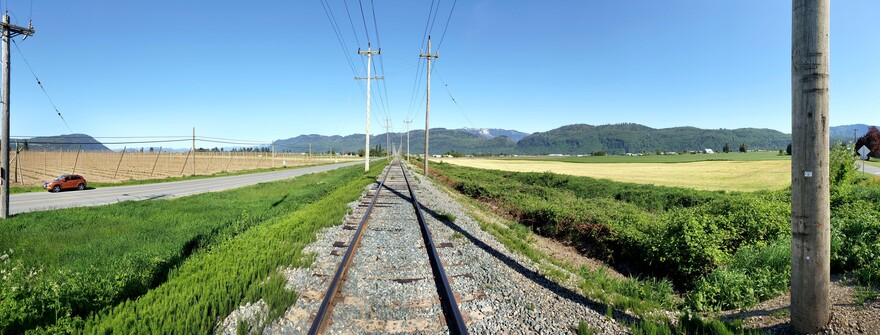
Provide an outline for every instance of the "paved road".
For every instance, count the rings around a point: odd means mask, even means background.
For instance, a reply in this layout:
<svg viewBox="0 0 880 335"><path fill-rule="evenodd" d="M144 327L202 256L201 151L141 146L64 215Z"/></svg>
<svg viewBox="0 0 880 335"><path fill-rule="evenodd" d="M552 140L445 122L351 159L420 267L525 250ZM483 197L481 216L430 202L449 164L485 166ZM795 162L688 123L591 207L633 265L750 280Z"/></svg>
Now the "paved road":
<svg viewBox="0 0 880 335"><path fill-rule="evenodd" d="M179 197L208 192L220 191L265 182L280 180L317 172L321 172L352 165L363 164L363 162L348 162L342 163L252 174L182 181L130 186L109 187L79 191L67 191L59 193L39 192L16 194L10 195L10 213L13 214L53 209L87 206L93 206L114 203L131 200L147 200Z"/></svg>
<svg viewBox="0 0 880 335"><path fill-rule="evenodd" d="M860 170L861 172L864 167L864 172L875 175L880 176L880 167L873 166L868 164L863 164L863 162L859 161L857 161L859 172Z"/></svg>

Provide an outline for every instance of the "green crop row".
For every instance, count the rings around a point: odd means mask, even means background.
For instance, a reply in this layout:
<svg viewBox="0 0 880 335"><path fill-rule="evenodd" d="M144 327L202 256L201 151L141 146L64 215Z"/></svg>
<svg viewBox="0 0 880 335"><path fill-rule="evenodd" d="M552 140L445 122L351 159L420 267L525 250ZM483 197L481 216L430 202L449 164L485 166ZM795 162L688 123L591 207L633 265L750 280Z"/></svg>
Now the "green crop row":
<svg viewBox="0 0 880 335"><path fill-rule="evenodd" d="M0 232L0 333L17 333L37 327L64 326L128 299L134 299L165 282L179 266L194 255L210 253L218 246L255 227L299 209L324 197L335 189L362 175L356 168L346 168L330 172L303 176L290 180L260 184L224 192L210 193L176 199L119 203L112 205L21 214L4 221L4 228Z"/></svg>
<svg viewBox="0 0 880 335"><path fill-rule="evenodd" d="M207 252L196 255L173 271L165 283L134 300L128 300L87 320L84 333L101 334L110 332L135 333L175 333L188 334L211 333L219 320L227 315L241 303L264 298L278 315L292 303L295 292L285 292L291 298L281 299L276 296L281 289L276 284L275 289L267 288L279 274L275 272L284 267L308 267L313 259L301 251L304 247L315 240L317 231L321 228L338 224L349 210L348 203L357 199L361 194L365 185L375 181L375 177L382 168L381 164L373 167L370 173L359 178L342 178L330 180L326 183L335 186L333 191L320 199L298 210L270 220L218 245ZM344 176L349 177L358 168L348 168Z"/></svg>

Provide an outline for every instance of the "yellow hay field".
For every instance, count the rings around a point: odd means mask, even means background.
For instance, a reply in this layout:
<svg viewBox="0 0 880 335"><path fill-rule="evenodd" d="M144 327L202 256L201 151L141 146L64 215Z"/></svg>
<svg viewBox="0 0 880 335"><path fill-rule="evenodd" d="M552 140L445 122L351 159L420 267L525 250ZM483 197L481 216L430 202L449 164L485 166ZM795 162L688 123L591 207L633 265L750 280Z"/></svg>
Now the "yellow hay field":
<svg viewBox="0 0 880 335"><path fill-rule="evenodd" d="M703 190L752 191L784 188L790 184L790 161L785 160L769 161L706 161L683 163L578 163L548 161L500 160L473 158L445 158L433 160L470 167L521 172L551 172L561 174L607 179L624 182L689 188Z"/></svg>

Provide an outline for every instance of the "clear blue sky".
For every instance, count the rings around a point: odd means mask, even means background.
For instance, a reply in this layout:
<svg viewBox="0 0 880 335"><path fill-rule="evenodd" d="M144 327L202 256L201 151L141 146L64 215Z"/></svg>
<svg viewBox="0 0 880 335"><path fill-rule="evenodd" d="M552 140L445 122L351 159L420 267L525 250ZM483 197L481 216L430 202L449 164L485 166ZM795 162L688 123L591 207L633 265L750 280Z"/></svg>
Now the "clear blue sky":
<svg viewBox="0 0 880 335"><path fill-rule="evenodd" d="M457 1L433 71L431 127L484 127L514 129L526 132L544 131L574 123L600 124L634 122L657 128L688 126L707 128L760 127L790 132L790 54L791 2L782 0L712 1L525 1ZM100 136L189 135L194 125L199 136L268 141L305 134L342 135L364 132L364 83L355 81L347 57L355 64L357 75L366 75L358 47L366 49L367 39L358 1L348 0L351 23L342 0L327 0L346 43L342 48L319 0L277 1L0 1L11 12L13 24L25 25L31 16L37 33L18 45L74 132ZM391 117L394 132L404 130L403 120L411 116L414 128L424 128L423 76L413 96L418 70L425 71L418 59L432 0L361 0L372 45L382 47L380 71L386 82L374 82L372 133L381 133L385 116ZM831 125L880 122L880 19L880 2L873 0L833 1L831 23ZM71 132L57 116L20 56L12 47L12 136L58 135ZM434 0L440 7L431 31L436 49L454 0ZM371 3L375 3L377 38Z"/></svg>

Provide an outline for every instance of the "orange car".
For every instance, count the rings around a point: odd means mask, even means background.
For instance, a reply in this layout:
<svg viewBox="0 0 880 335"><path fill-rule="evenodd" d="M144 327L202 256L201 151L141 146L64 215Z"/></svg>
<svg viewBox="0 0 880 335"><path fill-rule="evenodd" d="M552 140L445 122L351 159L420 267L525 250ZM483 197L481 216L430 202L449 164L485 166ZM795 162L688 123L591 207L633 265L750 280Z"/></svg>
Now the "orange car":
<svg viewBox="0 0 880 335"><path fill-rule="evenodd" d="M59 192L63 189L71 189L84 190L86 187L86 180L82 176L78 175L70 174L65 174L67 175L62 175L52 181L48 181L43 183L43 187L51 192Z"/></svg>

